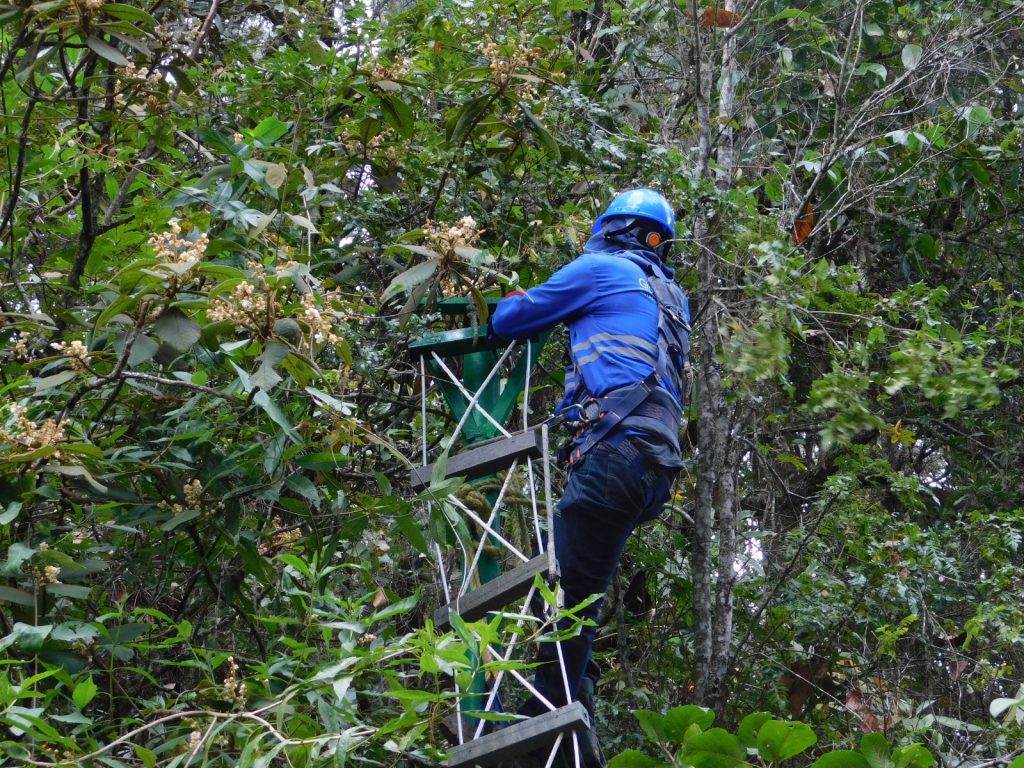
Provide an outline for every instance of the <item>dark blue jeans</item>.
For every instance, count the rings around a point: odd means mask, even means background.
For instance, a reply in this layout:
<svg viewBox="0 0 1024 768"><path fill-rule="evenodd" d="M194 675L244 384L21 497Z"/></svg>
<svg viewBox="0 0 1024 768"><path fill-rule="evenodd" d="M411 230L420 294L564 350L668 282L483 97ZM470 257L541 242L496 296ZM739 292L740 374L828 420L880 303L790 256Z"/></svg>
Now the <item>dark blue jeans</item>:
<svg viewBox="0 0 1024 768"><path fill-rule="evenodd" d="M571 608L593 594L604 594L609 586L628 538L637 525L658 516L669 497L676 471L652 464L626 437L615 441L602 441L595 446L571 469L563 495L556 507L554 518L554 540L565 607ZM561 642L571 701L575 698L590 659L597 626L583 626L579 635ZM556 707L568 704L555 642L542 642L536 660L542 664L535 671L534 686ZM530 697L519 710L521 714L535 716L548 710L534 697ZM603 597L580 612L583 617L597 620Z"/></svg>

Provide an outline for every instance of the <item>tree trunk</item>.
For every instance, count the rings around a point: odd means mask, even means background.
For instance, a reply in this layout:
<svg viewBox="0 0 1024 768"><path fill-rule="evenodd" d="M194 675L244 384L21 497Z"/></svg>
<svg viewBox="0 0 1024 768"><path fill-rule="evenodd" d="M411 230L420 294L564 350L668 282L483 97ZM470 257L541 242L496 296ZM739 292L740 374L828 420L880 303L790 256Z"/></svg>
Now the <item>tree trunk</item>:
<svg viewBox="0 0 1024 768"><path fill-rule="evenodd" d="M690 559L693 582L695 629L695 660L694 681L696 702L722 712L727 696L727 676L733 630L735 563L737 555L736 520L737 494L736 476L740 453L736 440L736 412L726 399L718 356L721 336L720 306L713 290L724 282L724 263L718 256L719 238L705 214L697 213L693 235L699 251L697 262L700 282L699 301L699 351L696 357L696 379L698 383L698 421L696 503ZM727 34L722 35L723 47L700 49L700 33L694 24L698 85L697 107L699 127L697 177L711 180L722 193L731 187L735 162L734 135L729 125L734 108L735 40ZM724 126L717 136L711 117L713 83L721 82L715 123ZM713 175L710 170L713 155L717 163ZM728 2L725 9L735 11L734 2ZM712 551L717 541L717 559Z"/></svg>

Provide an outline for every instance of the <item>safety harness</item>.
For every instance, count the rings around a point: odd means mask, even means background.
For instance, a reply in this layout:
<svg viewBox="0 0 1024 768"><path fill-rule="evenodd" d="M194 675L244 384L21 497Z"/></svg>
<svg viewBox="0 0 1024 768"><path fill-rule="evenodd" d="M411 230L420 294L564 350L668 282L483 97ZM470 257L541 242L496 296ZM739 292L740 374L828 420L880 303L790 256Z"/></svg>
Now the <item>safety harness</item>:
<svg viewBox="0 0 1024 768"><path fill-rule="evenodd" d="M566 372L566 388L575 401L562 410L569 428L574 430L573 440L559 451L559 459L575 465L617 426L635 429L657 438L663 455L656 458L666 466L679 465L679 426L682 414L681 403L686 399L690 325L688 304L684 293L663 271L661 267L641 252L623 251L619 254L644 269L658 307L658 342L656 351L637 338L630 347L613 337L590 339L573 350L573 363ZM590 394L580 373L581 353L591 346L598 355L603 345L615 344L614 349L654 363L654 371L640 382L608 392L599 398Z"/></svg>

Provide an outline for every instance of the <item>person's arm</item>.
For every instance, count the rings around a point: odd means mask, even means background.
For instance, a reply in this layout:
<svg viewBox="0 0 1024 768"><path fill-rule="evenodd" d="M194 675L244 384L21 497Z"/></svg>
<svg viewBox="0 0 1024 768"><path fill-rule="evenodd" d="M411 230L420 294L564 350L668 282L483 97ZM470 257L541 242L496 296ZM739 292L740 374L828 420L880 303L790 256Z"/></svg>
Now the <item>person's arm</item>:
<svg viewBox="0 0 1024 768"><path fill-rule="evenodd" d="M589 259L582 257L571 262L551 276L546 282L520 295L511 295L499 303L491 317L491 328L501 338L519 340L532 337L572 317L586 308L596 294L592 265L588 265Z"/></svg>

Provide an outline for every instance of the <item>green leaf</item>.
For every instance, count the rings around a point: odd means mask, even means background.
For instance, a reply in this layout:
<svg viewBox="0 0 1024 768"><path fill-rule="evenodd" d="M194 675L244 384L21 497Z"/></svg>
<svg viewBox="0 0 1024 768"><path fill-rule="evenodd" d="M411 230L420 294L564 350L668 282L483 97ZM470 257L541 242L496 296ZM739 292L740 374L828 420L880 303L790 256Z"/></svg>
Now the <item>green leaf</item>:
<svg viewBox="0 0 1024 768"><path fill-rule="evenodd" d="M384 292L381 299L383 304L396 294L407 292L429 279L436 271L439 263L435 258L417 264L398 275L393 279Z"/></svg>
<svg viewBox="0 0 1024 768"><path fill-rule="evenodd" d="M990 713L993 718L998 718L1005 712L1012 707L1024 705L1024 699L1000 698L996 698L989 704Z"/></svg>
<svg viewBox="0 0 1024 768"><path fill-rule="evenodd" d="M101 7L104 14L130 21L141 21L151 26L155 26L157 22L153 16L141 9L126 4L118 3L106 3Z"/></svg>
<svg viewBox="0 0 1024 768"><path fill-rule="evenodd" d="M870 768L867 758L859 752L848 750L839 750L824 755L812 764L812 768Z"/></svg>
<svg viewBox="0 0 1024 768"><path fill-rule="evenodd" d="M46 590L48 594L76 599L87 599L91 593L91 588L87 586L73 584L59 583L52 583L47 585Z"/></svg>
<svg viewBox="0 0 1024 768"><path fill-rule="evenodd" d="M1013 760L1006 768L1024 768L1024 753ZM914 746L920 746L918 745L911 745Z"/></svg>
<svg viewBox="0 0 1024 768"><path fill-rule="evenodd" d="M307 579L310 577L310 570L307 563L295 555L286 553L278 555L277 559L286 564L291 566L297 570Z"/></svg>
<svg viewBox="0 0 1024 768"><path fill-rule="evenodd" d="M317 234L318 230L311 220L305 216L289 213L284 214L294 223L305 229L312 234Z"/></svg>
<svg viewBox="0 0 1024 768"><path fill-rule="evenodd" d="M137 757L143 764L144 768L155 768L157 760L157 756L156 753L138 744L132 743L131 745Z"/></svg>
<svg viewBox="0 0 1024 768"><path fill-rule="evenodd" d="M201 330L200 326L185 315L180 309L170 308L153 323L153 332L162 340L181 353L190 348L200 338Z"/></svg>
<svg viewBox="0 0 1024 768"><path fill-rule="evenodd" d="M200 516L202 510L190 509L175 514L172 518L161 525L160 530L167 532L173 531L180 526Z"/></svg>
<svg viewBox="0 0 1024 768"><path fill-rule="evenodd" d="M415 125L414 116L408 105L400 98L392 94L380 94L380 100L384 110L386 121L394 128L396 132L404 138L408 138L412 135Z"/></svg>
<svg viewBox="0 0 1024 768"><path fill-rule="evenodd" d="M745 748L755 749L757 745L757 735L763 724L771 719L771 713L761 711L749 714L742 719L737 730L737 734L741 744Z"/></svg>
<svg viewBox="0 0 1024 768"><path fill-rule="evenodd" d="M414 594L389 605L371 616L369 623L373 623L410 610L418 604L420 595L418 589Z"/></svg>
<svg viewBox="0 0 1024 768"><path fill-rule="evenodd" d="M608 768L668 768L667 764L649 756L641 751L633 749L628 749L623 752L615 756L608 761Z"/></svg>
<svg viewBox="0 0 1024 768"><path fill-rule="evenodd" d="M431 467L431 483L430 488L433 490L439 488L445 483L447 472L447 466L449 458L449 452L450 448L446 448L438 457Z"/></svg>
<svg viewBox="0 0 1024 768"><path fill-rule="evenodd" d="M159 344L151 338L144 334L140 334L135 340L130 351L128 362L129 367L134 367L153 358L156 354L159 348Z"/></svg>
<svg viewBox="0 0 1024 768"><path fill-rule="evenodd" d="M72 699L77 707L82 710L91 702L98 692L98 687L91 677L89 677L77 684L72 694Z"/></svg>
<svg viewBox="0 0 1024 768"><path fill-rule="evenodd" d="M890 768L892 761L890 754L890 747L885 737L877 733L869 733L862 738L859 750L866 758L871 768Z"/></svg>
<svg viewBox="0 0 1024 768"><path fill-rule="evenodd" d="M91 35L85 40L88 47L101 57L119 66L127 66L131 63L122 53L105 41L98 37Z"/></svg>
<svg viewBox="0 0 1024 768"><path fill-rule="evenodd" d="M274 423L281 427L285 434L295 443L300 443L301 439L288 418L284 413L265 391L259 390L253 398L254 403L264 410Z"/></svg>
<svg viewBox="0 0 1024 768"><path fill-rule="evenodd" d="M911 744L894 751L893 758L896 768L929 768L936 764L936 759L928 749L920 744Z"/></svg>
<svg viewBox="0 0 1024 768"><path fill-rule="evenodd" d="M304 475L298 474L293 474L285 478L285 484L288 488L302 496L315 504L319 504L321 500L320 494L312 481Z"/></svg>
<svg viewBox="0 0 1024 768"><path fill-rule="evenodd" d="M18 517L23 506L23 503L18 501L11 501L0 515L0 525L7 525L14 521Z"/></svg>
<svg viewBox="0 0 1024 768"><path fill-rule="evenodd" d="M16 542L10 545L8 549L6 561L3 568L4 574L8 576L17 576L23 564L33 556L36 550L22 543Z"/></svg>
<svg viewBox="0 0 1024 768"><path fill-rule="evenodd" d="M0 5L0 25L5 24L18 18L24 13L25 8L9 5Z"/></svg>
<svg viewBox="0 0 1024 768"><path fill-rule="evenodd" d="M527 122L529 126L541 145L553 160L558 161L561 159L561 152L557 141L536 116L531 111L527 106L521 104L521 110L527 119Z"/></svg>
<svg viewBox="0 0 1024 768"><path fill-rule="evenodd" d="M714 728L693 734L686 742L683 752L684 761L697 768L734 768L739 765L746 764L746 750L740 744L736 736L721 728Z"/></svg>
<svg viewBox="0 0 1024 768"><path fill-rule="evenodd" d="M282 376L278 374L272 365L269 365L264 362L259 367L250 377L250 383L252 388L258 388L263 391L270 391L283 380Z"/></svg>
<svg viewBox="0 0 1024 768"><path fill-rule="evenodd" d="M870 73L875 75L884 81L887 77L887 70L885 66L879 63L873 62L866 62L857 67L854 73L855 75L859 76Z"/></svg>
<svg viewBox="0 0 1024 768"><path fill-rule="evenodd" d="M4 586L0 586L0 602L6 602L27 607L35 607L36 601L33 595L20 589Z"/></svg>
<svg viewBox="0 0 1024 768"><path fill-rule="evenodd" d="M490 101L490 97L482 96L473 99L464 106L456 119L447 140L452 144L460 144L466 135L475 125L479 117Z"/></svg>
<svg viewBox="0 0 1024 768"><path fill-rule="evenodd" d="M674 744L680 745L694 724L702 731L710 728L715 721L715 713L711 710L695 705L685 705L671 708L664 716L663 725L665 738Z"/></svg>
<svg viewBox="0 0 1024 768"><path fill-rule="evenodd" d="M58 387L74 379L79 373L73 370L66 370L59 373L35 379L32 382L33 388L35 392L39 392Z"/></svg>
<svg viewBox="0 0 1024 768"><path fill-rule="evenodd" d="M27 653L33 654L39 651L52 630L52 625L34 626L19 622L14 625L13 630L9 635L0 640L0 650L4 650L14 644Z"/></svg>
<svg viewBox="0 0 1024 768"><path fill-rule="evenodd" d="M87 468L81 465L59 465L49 464L42 468L42 471L47 472L59 473L65 476L82 478L91 486L96 490L102 493L107 491L107 487L97 481L88 470Z"/></svg>
<svg viewBox="0 0 1024 768"><path fill-rule="evenodd" d="M763 724L758 732L757 745L760 756L769 763L782 762L802 752L817 742L817 736L807 724L799 722L772 720Z"/></svg>
<svg viewBox="0 0 1024 768"><path fill-rule="evenodd" d="M969 122L980 124L987 124L993 122L993 116L991 111L988 107L980 105L975 105L970 108L968 114Z"/></svg>
<svg viewBox="0 0 1024 768"><path fill-rule="evenodd" d="M662 714L651 710L640 709L632 711L648 739L654 742L661 742L665 740L665 719Z"/></svg>
<svg viewBox="0 0 1024 768"><path fill-rule="evenodd" d="M287 178L288 172L286 166L281 163L272 163L267 166L265 173L264 179L268 187L275 190L279 189L283 185Z"/></svg>
<svg viewBox="0 0 1024 768"><path fill-rule="evenodd" d="M922 46L911 43L904 46L901 53L901 60L905 67L910 70L917 66L921 58L923 51Z"/></svg>
<svg viewBox="0 0 1024 768"><path fill-rule="evenodd" d="M408 539L410 543L415 549L424 554L428 554L428 544L421 528L414 514L410 512L407 514L400 514L395 516L395 523L401 533Z"/></svg>
<svg viewBox="0 0 1024 768"><path fill-rule="evenodd" d="M308 385L304 390L310 394L319 405L324 406L341 416L351 416L354 412L354 404L341 401L325 392ZM339 461L349 460L343 457L336 460Z"/></svg>
<svg viewBox="0 0 1024 768"><path fill-rule="evenodd" d="M276 117L272 116L263 120L252 130L251 134L254 138L265 146L269 146L282 137L289 131L290 127L288 123L283 122Z"/></svg>

